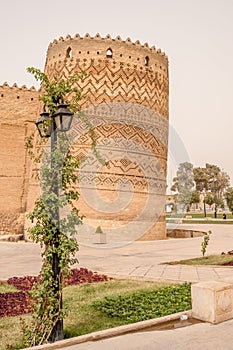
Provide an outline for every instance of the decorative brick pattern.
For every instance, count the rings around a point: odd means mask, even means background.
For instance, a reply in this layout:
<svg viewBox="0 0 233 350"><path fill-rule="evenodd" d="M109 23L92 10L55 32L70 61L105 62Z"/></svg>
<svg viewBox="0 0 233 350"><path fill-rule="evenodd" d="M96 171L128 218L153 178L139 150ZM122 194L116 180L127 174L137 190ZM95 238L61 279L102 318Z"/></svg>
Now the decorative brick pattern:
<svg viewBox="0 0 233 350"><path fill-rule="evenodd" d="M102 166L90 151L91 143L85 123L78 119L74 124L71 134L73 145L73 150L78 157L88 157L79 173L79 183L81 195L79 206L86 218L84 227L80 229L79 238L84 241L91 241L91 236L97 226L101 226L107 233L107 240L121 239L123 236L129 239L161 239L166 237L164 206L164 198L166 187L167 148L168 126L168 60L164 53L154 47L149 49L148 44L132 43L130 39L122 41L120 37L113 39L109 36L102 38L97 34L93 39L88 33L82 38L78 35L73 38L69 36L54 41L48 48L45 70L49 76L67 77L73 73L82 71L88 74L77 84L85 97L80 101L80 106L93 125L97 142L97 147L102 157L110 162L107 166ZM135 230L136 226L141 227L138 234Z"/></svg>
<svg viewBox="0 0 233 350"><path fill-rule="evenodd" d="M87 75L77 84L84 96L80 103L81 110L87 115L93 125L97 144L97 148L103 158L109 161L109 166L102 166L91 153L91 143L85 123L77 115L70 133L73 152L79 157L88 157L79 171L81 199L79 205L82 213L86 216L83 234L84 239L87 232L93 233L98 225L109 230L108 234L114 241L129 231L129 239L161 239L166 237L164 207L166 179L168 131L168 94L169 90L168 69L168 60L165 54L153 47L149 47L147 43L143 45L137 40L134 44L129 38L124 41L118 36L113 40L108 34L104 39L98 34L93 38L88 34L81 38L78 34L73 38L69 36L55 40L49 46L46 59L45 72L51 77L56 74L60 77L67 77L76 72L84 71ZM24 214L32 209L34 201L39 193L39 183L32 177L33 165L25 153L24 140L34 129L34 124L41 110L41 105L38 100L39 93L35 88L27 89L24 85L20 88L15 84L10 88L6 82L0 89L1 110L0 114L1 134L0 161L3 165L0 170L0 233L11 231L17 233L28 225ZM141 227L141 233L134 235L135 227Z"/></svg>
<svg viewBox="0 0 233 350"><path fill-rule="evenodd" d="M46 63L46 72L50 77L55 74L66 77L75 72L84 71L88 75L79 84L80 89L86 97L81 103L81 106L86 108L97 104L113 102L129 102L136 103L147 106L156 111L162 116L168 119L168 61L166 56L161 51L154 48L149 48L147 44L142 45L138 42L132 43L129 39L124 42L119 37L114 40L108 36L102 40L98 34L94 39L87 34L84 38L67 36L66 39L60 38L59 41L55 41L49 46ZM112 57L107 57L107 53L110 48L112 52ZM70 48L72 56L66 55Z"/></svg>

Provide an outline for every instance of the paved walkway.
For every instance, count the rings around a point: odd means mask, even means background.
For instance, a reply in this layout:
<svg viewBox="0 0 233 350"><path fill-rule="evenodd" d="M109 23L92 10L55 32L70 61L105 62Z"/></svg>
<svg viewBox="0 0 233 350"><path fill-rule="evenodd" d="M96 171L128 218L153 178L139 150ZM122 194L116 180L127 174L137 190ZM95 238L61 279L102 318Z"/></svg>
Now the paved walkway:
<svg viewBox="0 0 233 350"><path fill-rule="evenodd" d="M145 242L135 242L118 247L114 247L110 244L91 247L81 246L77 256L79 260L79 267L86 267L94 271L120 277L142 278L146 280L164 280L197 282L211 279L218 280L233 276L233 269L229 267L216 267L169 265L160 265L165 262L201 256L201 247L202 237L186 239L170 239L161 241ZM170 350L210 350L223 348L227 350L233 349L232 334L233 320L216 325L202 323L174 330L162 331L140 332L98 341L86 343L64 348L68 350L96 350L100 349L123 350L155 350L165 349ZM38 245L31 243L18 242L14 243L0 242L0 280L4 280L12 276L37 275L41 265L40 249ZM204 225L182 225L182 228L205 230L211 230L210 242L207 250L208 254L227 252L233 249L233 225Z"/></svg>
<svg viewBox="0 0 233 350"><path fill-rule="evenodd" d="M233 350L232 336L233 320L231 320L217 325L213 325L206 323L201 323L186 327L172 330L168 330L144 332L133 333L107 339L75 345L63 348L66 350L222 350L220 349L229 350Z"/></svg>
<svg viewBox="0 0 233 350"><path fill-rule="evenodd" d="M135 242L118 247L114 247L110 244L102 245L96 245L96 247L80 246L80 250L77 255L79 262L78 267L86 267L95 271L119 277L143 278L149 280L153 280L166 279L176 281L186 281L195 282L212 279L216 280L232 276L232 268L228 267L216 267L173 265L161 265L162 262L184 259L201 256L201 248L202 236L197 238L181 239L171 239L159 241L147 242ZM39 245L27 242L0 242L0 280L4 280L13 276L21 276L38 274L41 264L40 249ZM226 252L233 249L233 225L208 225L182 225L182 228L186 227L190 229L211 230L210 242L207 250L207 254Z"/></svg>

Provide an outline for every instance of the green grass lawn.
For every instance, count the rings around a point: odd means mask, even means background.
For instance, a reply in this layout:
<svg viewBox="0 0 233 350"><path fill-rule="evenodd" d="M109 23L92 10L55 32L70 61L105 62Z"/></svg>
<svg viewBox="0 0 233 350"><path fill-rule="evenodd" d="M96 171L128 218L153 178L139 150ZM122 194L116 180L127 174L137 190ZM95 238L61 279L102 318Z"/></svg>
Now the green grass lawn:
<svg viewBox="0 0 233 350"><path fill-rule="evenodd" d="M161 316L177 312L191 309L191 293L189 284L175 285L169 285L166 283L125 280L113 280L111 281L79 285L66 287L64 290L64 306L68 306L70 311L64 322L65 337L67 338L81 335L96 331L105 329L142 320ZM16 349L16 344L19 344L22 336L20 321L20 317L5 317L0 319L0 349L5 350L7 345L12 345L11 349ZM26 321L30 321L30 314L23 317Z"/></svg>
<svg viewBox="0 0 233 350"><path fill-rule="evenodd" d="M185 216L192 216L193 219L203 219L204 217L204 213L182 213L184 214L168 213L170 214L166 214L166 218L185 218ZM217 219L220 219L224 221L222 215L224 213L218 213L217 215ZM207 213L207 218L214 218L214 214L212 213ZM231 214L227 214L227 219L233 219L233 215Z"/></svg>
<svg viewBox="0 0 233 350"><path fill-rule="evenodd" d="M183 224L208 224L212 223L217 224L228 224L232 225L233 223L233 215L231 214L227 214L227 220L223 220L222 215L222 213L217 214L217 218L215 219L213 213L209 214L209 212L205 218L203 213L185 213L181 214L169 213L170 214L166 214L166 216L167 222L172 223L176 221L177 219L181 219ZM191 216L193 220L188 219L187 216Z"/></svg>
<svg viewBox="0 0 233 350"><path fill-rule="evenodd" d="M213 224L228 225L232 225L233 223L233 221L223 220L213 220L215 221L201 220L196 219L192 220L184 219L183 218L182 223L187 224Z"/></svg>
<svg viewBox="0 0 233 350"><path fill-rule="evenodd" d="M223 254L225 255L211 255L198 258L189 259L185 260L176 261L163 263L164 264L175 265L179 264L188 265L220 265L233 261L233 255Z"/></svg>

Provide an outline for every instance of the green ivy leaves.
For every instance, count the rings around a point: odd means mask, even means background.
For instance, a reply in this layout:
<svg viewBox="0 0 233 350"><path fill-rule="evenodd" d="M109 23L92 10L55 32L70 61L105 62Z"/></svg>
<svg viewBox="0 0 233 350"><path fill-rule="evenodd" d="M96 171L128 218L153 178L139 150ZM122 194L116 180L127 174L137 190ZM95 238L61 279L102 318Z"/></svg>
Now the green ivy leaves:
<svg viewBox="0 0 233 350"><path fill-rule="evenodd" d="M93 303L93 307L99 311L112 317L121 319L129 323L137 322L147 320L153 318L160 317L179 312L191 309L191 287L189 283L179 285L175 285L161 288L156 290L148 291L141 291L128 295L123 296L107 297L102 300Z"/></svg>
<svg viewBox="0 0 233 350"><path fill-rule="evenodd" d="M33 303L33 321L27 328L25 325L25 333L24 346L33 346L43 344L49 340L55 324L63 319L65 314L62 305L62 296L63 282L64 278L69 276L71 266L77 262L76 255L78 249L78 245L75 235L78 226L82 224L83 217L79 213L77 206L77 202L79 198L79 194L77 190L77 183L78 179L77 172L82 160L75 157L70 151L70 146L69 141L65 134L58 132L54 146L49 152L43 145L44 140L40 141L35 145L33 135L26 140L26 145L32 158L36 164L39 164L39 172L37 173L40 180L42 195L36 200L33 211L28 216L33 225L27 230L33 242L39 243L43 250L42 253L43 263L38 282L34 286L31 292ZM42 93L40 97L51 116L56 111L59 103L66 101L73 112L79 110L78 102L82 95L75 85L77 80L84 77L84 73L78 73L66 79L59 79L56 75L51 81L46 74L35 68L32 67L27 70L34 75L36 79L41 82L41 89ZM60 218L60 210L68 208L66 215Z"/></svg>
<svg viewBox="0 0 233 350"><path fill-rule="evenodd" d="M42 93L40 99L48 109L52 115L57 109L57 105L62 102L67 103L69 107L73 112L77 112L79 109L78 101L79 102L82 96L81 92L79 90L75 84L81 79L85 78L87 73L82 72L78 72L67 78L68 79L60 78L57 74L51 79L44 73L38 69L33 67L30 67L26 69L29 73L33 74L36 80L41 82L41 87Z"/></svg>

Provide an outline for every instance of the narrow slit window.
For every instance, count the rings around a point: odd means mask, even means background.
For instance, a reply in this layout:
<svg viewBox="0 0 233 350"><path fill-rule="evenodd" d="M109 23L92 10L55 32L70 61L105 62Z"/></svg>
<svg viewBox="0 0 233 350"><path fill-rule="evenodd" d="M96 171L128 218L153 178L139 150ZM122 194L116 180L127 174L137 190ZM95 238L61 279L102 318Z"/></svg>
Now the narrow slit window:
<svg viewBox="0 0 233 350"><path fill-rule="evenodd" d="M144 62L146 67L147 66L149 65L149 58L150 57L146 56Z"/></svg>
<svg viewBox="0 0 233 350"><path fill-rule="evenodd" d="M72 51L71 47L69 47L66 52L66 58L72 58Z"/></svg>
<svg viewBox="0 0 233 350"><path fill-rule="evenodd" d="M111 48L109 48L106 52L106 57L108 58L112 58L113 57L113 53Z"/></svg>

